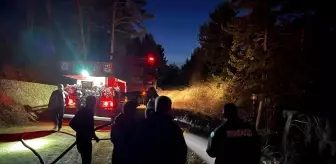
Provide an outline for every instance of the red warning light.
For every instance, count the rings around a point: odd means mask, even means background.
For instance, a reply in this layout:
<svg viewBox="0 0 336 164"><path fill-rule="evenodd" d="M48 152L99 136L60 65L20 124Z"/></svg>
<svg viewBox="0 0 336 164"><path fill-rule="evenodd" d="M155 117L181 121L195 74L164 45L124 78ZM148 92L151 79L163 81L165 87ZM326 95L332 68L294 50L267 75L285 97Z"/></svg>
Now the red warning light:
<svg viewBox="0 0 336 164"><path fill-rule="evenodd" d="M150 53L146 56L148 56L147 59L147 63L151 66L153 66L155 62L155 58L153 54Z"/></svg>

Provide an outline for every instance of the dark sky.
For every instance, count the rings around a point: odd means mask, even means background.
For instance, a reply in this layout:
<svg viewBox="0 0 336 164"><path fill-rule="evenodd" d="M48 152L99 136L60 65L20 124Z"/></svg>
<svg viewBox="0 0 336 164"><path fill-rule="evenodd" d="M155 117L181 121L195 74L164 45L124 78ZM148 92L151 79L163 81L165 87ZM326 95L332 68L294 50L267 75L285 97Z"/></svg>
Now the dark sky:
<svg viewBox="0 0 336 164"><path fill-rule="evenodd" d="M198 45L197 34L198 34L199 26L203 23L208 20L209 13L213 11L218 3L225 1L223 0L147 0L147 11L154 14L156 18L146 21L146 27L148 28L148 32L153 34L157 42L158 43L163 45L165 49L165 53L170 63L175 63L178 65L182 65L186 59L190 56L192 52Z"/></svg>

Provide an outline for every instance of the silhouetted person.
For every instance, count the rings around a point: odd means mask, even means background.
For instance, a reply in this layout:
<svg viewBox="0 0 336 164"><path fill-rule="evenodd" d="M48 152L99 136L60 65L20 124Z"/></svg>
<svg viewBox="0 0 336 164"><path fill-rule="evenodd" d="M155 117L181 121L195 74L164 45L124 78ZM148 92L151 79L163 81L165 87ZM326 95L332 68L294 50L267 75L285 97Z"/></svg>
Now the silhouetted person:
<svg viewBox="0 0 336 164"><path fill-rule="evenodd" d="M172 102L170 98L165 96L158 96L155 101L155 113L150 117L144 120L143 124L140 130L137 143L139 144L138 149L138 163L145 164L186 164L187 148L181 128L174 122L172 115Z"/></svg>
<svg viewBox="0 0 336 164"><path fill-rule="evenodd" d="M208 146L206 151L210 157L216 158L215 164L259 164L261 152L261 147L259 137L255 129L249 124L240 119L239 119L236 105L231 103L224 105L224 111L223 116L227 121L211 133L209 140Z"/></svg>
<svg viewBox="0 0 336 164"><path fill-rule="evenodd" d="M79 152L81 156L82 162L84 164L91 164L92 158L92 138L94 138L98 143L100 139L96 136L94 128L94 111L96 104L96 98L93 96L88 96L86 99L86 103L85 107L80 108L76 113L74 117L70 122L69 125L75 132L76 130L76 145Z"/></svg>
<svg viewBox="0 0 336 164"><path fill-rule="evenodd" d="M76 110L79 110L81 107L81 100L83 95L81 91L81 89L80 91L77 87L76 89Z"/></svg>
<svg viewBox="0 0 336 164"><path fill-rule="evenodd" d="M137 108L137 103L133 101L129 101L124 104L122 113L115 118L115 122L112 126L111 131L111 140L114 146L113 148L112 161L113 164L133 164L135 163L131 160L136 160L133 155L135 134L136 134L135 130L137 129L136 127L136 123L135 116Z"/></svg>
<svg viewBox="0 0 336 164"><path fill-rule="evenodd" d="M58 89L52 92L51 96L49 101L48 108L50 112L54 125L53 129L56 129L57 125L58 127L58 131L60 131L62 127L62 123L63 119L65 105L65 99L67 95L68 94L64 91L64 87L61 83L59 86L58 84Z"/></svg>
<svg viewBox="0 0 336 164"><path fill-rule="evenodd" d="M147 91L146 90L146 95L144 104L146 104L150 101L148 100L152 100L154 102L157 97L159 96L155 88L153 87L149 87Z"/></svg>
<svg viewBox="0 0 336 164"><path fill-rule="evenodd" d="M151 116L155 111L155 100L149 99L149 100L146 106L145 114L145 118L147 118Z"/></svg>

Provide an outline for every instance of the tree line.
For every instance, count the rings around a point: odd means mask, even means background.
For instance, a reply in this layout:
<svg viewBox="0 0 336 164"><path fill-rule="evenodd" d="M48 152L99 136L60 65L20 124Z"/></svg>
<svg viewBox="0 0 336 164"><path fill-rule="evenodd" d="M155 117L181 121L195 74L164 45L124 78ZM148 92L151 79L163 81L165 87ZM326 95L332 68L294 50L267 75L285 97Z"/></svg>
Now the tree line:
<svg viewBox="0 0 336 164"><path fill-rule="evenodd" d="M219 4L209 16L209 20L200 27L198 35L200 46L196 48L189 58L179 71L180 78L187 78L181 85L190 85L190 82L210 82L215 80L220 83L225 83L229 86L227 91L232 97L232 102L243 102L242 107L247 108L254 108L254 120L258 129L264 130L265 139L271 142L275 148L271 152L277 152L282 155L282 162L293 163L328 163L334 158L330 150L334 149L335 145L329 144L335 140L335 113L332 109L332 99L329 94L334 92L333 80L329 75L333 74L333 60L330 61L335 43L336 16L333 12L333 5L328 2L293 0L234 0ZM255 97L255 105L252 105L251 97ZM284 119L281 114L286 115Z"/></svg>
<svg viewBox="0 0 336 164"><path fill-rule="evenodd" d="M281 102L290 104L290 99L300 102L307 99L318 99L318 87L321 87L321 81L329 84L327 80L319 78L322 73L327 73L330 69L322 69L323 56L327 56L333 52L333 48L335 32L335 20L331 13L332 10L329 3L317 3L309 1L303 1L297 0L293 1L279 0L264 1L254 0L236 0L236 1L221 3L209 16L209 20L200 27L198 35L200 46L196 48L189 58L181 68L180 73L187 78L188 83L192 80L201 81L209 81L214 77L218 77L224 82L230 82L232 89L232 94L249 99L252 94L257 94L262 103L271 104ZM294 110L298 110L304 106L290 106ZM323 66L330 66L326 64Z"/></svg>
<svg viewBox="0 0 336 164"><path fill-rule="evenodd" d="M58 73L56 61L69 60L110 61L110 59L128 55L134 53L134 49L130 48L130 44L135 44L134 40L139 40L138 44L144 46L152 37L147 31L143 24L144 21L155 16L143 10L146 5L146 0L102 0L98 1L92 0L29 0L25 1L15 0L3 0L1 4L0 28L1 44L0 50L3 55L1 60L2 74L2 78L13 78L21 80L36 81L49 83L43 79L52 79L44 77L53 72ZM37 70L44 70L49 72L37 76L31 74ZM156 45L151 49L147 47L146 51L156 51ZM137 54L144 54L142 51Z"/></svg>

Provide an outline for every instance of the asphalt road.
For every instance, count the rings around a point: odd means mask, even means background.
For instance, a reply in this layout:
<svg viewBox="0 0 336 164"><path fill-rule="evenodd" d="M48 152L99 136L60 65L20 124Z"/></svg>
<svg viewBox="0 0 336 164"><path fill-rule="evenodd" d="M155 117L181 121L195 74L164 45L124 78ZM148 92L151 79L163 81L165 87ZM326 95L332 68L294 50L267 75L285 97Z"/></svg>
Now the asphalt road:
<svg viewBox="0 0 336 164"><path fill-rule="evenodd" d="M208 164L213 164L214 162L214 158L211 158L206 152L207 143L207 139L200 137L191 133L185 133L185 140L189 149L193 151L196 154L203 160Z"/></svg>

